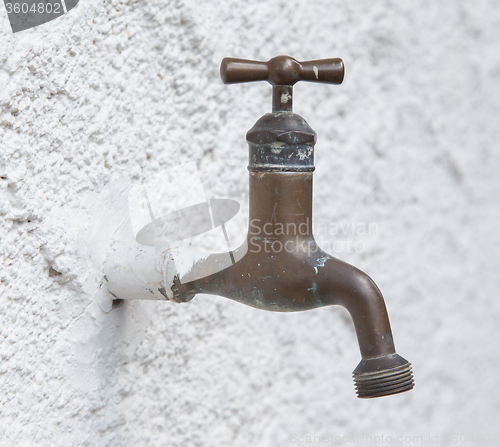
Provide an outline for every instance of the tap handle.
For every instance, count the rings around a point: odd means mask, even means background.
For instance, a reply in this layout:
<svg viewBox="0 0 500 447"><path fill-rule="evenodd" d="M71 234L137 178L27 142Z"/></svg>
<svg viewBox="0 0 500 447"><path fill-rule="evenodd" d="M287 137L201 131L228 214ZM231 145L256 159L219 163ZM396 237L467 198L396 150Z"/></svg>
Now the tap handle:
<svg viewBox="0 0 500 447"><path fill-rule="evenodd" d="M223 83L227 84L260 81L267 81L274 86L292 86L299 81L305 81L332 84L341 84L344 77L344 66L343 61L339 58L326 59L310 61L300 62L293 58L288 56L277 56L266 62L257 61L233 58L224 58L221 63L220 72Z"/></svg>

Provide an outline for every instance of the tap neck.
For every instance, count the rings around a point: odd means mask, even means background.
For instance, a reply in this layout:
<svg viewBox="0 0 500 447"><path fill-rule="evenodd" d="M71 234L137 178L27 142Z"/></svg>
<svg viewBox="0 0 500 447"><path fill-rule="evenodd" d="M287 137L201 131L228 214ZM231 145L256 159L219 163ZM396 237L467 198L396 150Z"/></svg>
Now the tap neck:
<svg viewBox="0 0 500 447"><path fill-rule="evenodd" d="M312 237L312 172L284 172L273 171L269 172L250 172L249 221L249 238L280 239L294 239L298 237Z"/></svg>
<svg viewBox="0 0 500 447"><path fill-rule="evenodd" d="M289 85L273 85L272 108L272 112L293 112L292 104L293 106L293 86Z"/></svg>

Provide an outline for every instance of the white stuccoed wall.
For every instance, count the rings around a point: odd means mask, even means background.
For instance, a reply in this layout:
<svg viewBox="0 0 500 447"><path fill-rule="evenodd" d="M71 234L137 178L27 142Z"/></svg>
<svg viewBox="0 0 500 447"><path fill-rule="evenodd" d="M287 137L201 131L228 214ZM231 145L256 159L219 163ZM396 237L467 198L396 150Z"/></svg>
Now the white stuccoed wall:
<svg viewBox="0 0 500 447"><path fill-rule="evenodd" d="M439 446L453 433L482 434L500 431L499 351L500 285L499 179L500 103L500 6L496 0L439 2L387 1L158 1L81 0L76 9L55 21L13 36L4 7L0 7L0 219L0 446L274 446L301 445L299 436L393 436L421 436L438 435ZM356 399L350 375L360 358L350 316L339 307L294 314L265 313L219 297L199 296L186 306L165 302L129 302L109 310L105 298L98 294L106 242L127 189L164 168L194 160L198 162L208 196L236 198L247 209L247 150L244 134L262 114L270 110L270 87L266 84L223 86L217 71L224 55L264 60L286 53L300 60L342 56L347 68L343 86L300 84L295 87L294 108L317 132L314 208L316 223L376 223L377 234L328 236L321 244L338 240L364 241L364 252L340 251L337 256L365 270L378 284L386 298L398 352L413 363L416 385L412 392L370 401Z"/></svg>

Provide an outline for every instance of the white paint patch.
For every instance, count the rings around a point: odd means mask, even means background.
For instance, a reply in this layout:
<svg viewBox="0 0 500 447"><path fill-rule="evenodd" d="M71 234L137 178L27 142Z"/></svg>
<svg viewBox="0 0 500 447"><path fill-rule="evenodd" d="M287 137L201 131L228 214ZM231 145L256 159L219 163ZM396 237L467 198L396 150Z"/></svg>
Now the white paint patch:
<svg viewBox="0 0 500 447"><path fill-rule="evenodd" d="M281 96L281 103L284 104L288 103L288 101L293 97L288 93L283 93Z"/></svg>
<svg viewBox="0 0 500 447"><path fill-rule="evenodd" d="M313 149L314 148L309 147L305 147L307 148L301 149L298 151L298 155L300 160L303 160L311 156Z"/></svg>
<svg viewBox="0 0 500 447"><path fill-rule="evenodd" d="M317 80L319 78L318 74L319 72L317 67L315 66L313 66L313 70L315 74Z"/></svg>
<svg viewBox="0 0 500 447"><path fill-rule="evenodd" d="M141 245L132 240L126 241L116 241L111 245L109 254L104 267L105 280L104 284L115 298L130 300L159 300L172 299L171 284L165 284L166 274L163 270L164 265L163 256L166 247L152 247Z"/></svg>

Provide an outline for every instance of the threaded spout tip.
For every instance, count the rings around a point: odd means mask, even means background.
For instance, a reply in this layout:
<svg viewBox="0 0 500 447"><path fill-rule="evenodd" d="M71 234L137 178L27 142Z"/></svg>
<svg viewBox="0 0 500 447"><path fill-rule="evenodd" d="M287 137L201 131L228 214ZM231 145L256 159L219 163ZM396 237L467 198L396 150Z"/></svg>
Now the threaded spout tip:
<svg viewBox="0 0 500 447"><path fill-rule="evenodd" d="M411 364L397 354L371 359L364 359L356 369L353 374L356 389L358 398L374 398L396 394L411 390L414 386L413 374Z"/></svg>

